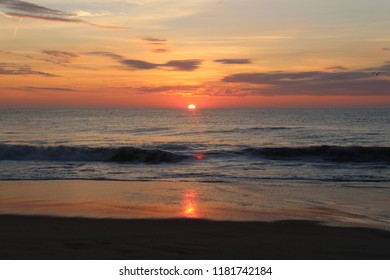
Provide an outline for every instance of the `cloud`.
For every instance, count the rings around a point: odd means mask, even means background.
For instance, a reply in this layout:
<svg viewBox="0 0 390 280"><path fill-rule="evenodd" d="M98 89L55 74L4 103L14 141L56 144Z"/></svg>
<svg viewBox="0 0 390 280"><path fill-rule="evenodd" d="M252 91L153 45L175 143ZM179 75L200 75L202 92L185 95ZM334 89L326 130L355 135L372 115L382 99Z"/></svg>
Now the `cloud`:
<svg viewBox="0 0 390 280"><path fill-rule="evenodd" d="M150 94L158 93L162 93L177 94L178 92L185 91L190 91L194 90L195 87L187 86L143 86L145 87L131 88L130 89L135 91L139 93L152 93Z"/></svg>
<svg viewBox="0 0 390 280"><path fill-rule="evenodd" d="M390 61L386 61L385 64L377 67L373 67L364 69L366 71L382 72L390 72ZM381 73L384 74L385 74L385 73ZM390 73L387 73L388 74Z"/></svg>
<svg viewBox="0 0 390 280"><path fill-rule="evenodd" d="M154 69L158 68L159 64L155 64L140 60L133 60L127 59L123 59L119 61L121 62L121 63L131 69L135 69L144 70Z"/></svg>
<svg viewBox="0 0 390 280"><path fill-rule="evenodd" d="M122 30L128 28L101 25L93 23L83 20L77 18L77 14L69 13L58 10L48 8L31 3L23 1L13 0L0 0L0 6L4 7L8 11L0 13L8 17L25 18L29 18L33 19L51 21L60 22L75 23L84 24L99 28L108 29L115 29Z"/></svg>
<svg viewBox="0 0 390 280"><path fill-rule="evenodd" d="M3 75L20 75L24 76L29 75L35 75L49 77L59 77L59 76L52 74L44 72L32 70L30 66L24 65L26 66L20 66L12 64L0 63L0 76Z"/></svg>
<svg viewBox="0 0 390 280"><path fill-rule="evenodd" d="M59 64L67 64L72 62L72 60L80 56L79 54L69 52L53 50L42 50L42 53L50 57L49 58L47 61L52 63Z"/></svg>
<svg viewBox="0 0 390 280"><path fill-rule="evenodd" d="M383 51L390 51L390 48L382 48Z"/></svg>
<svg viewBox="0 0 390 280"><path fill-rule="evenodd" d="M107 11L94 12L83 10L79 10L75 11L75 13L77 16L86 17L94 17L107 16L111 15L111 13Z"/></svg>
<svg viewBox="0 0 390 280"><path fill-rule="evenodd" d="M58 17L65 16L70 16L73 14L68 14L58 10L51 9L31 3L25 2L26 1L10 0L0 0L0 4L9 10L28 13L32 15L34 14L38 16L39 15L45 15L60 16Z"/></svg>
<svg viewBox="0 0 390 280"><path fill-rule="evenodd" d="M176 95L199 96L224 96L226 97L250 95L250 93L241 91L240 90L236 90L232 88L220 86L200 85L195 86L160 86L148 87L128 88L131 92L135 92L139 94L159 94Z"/></svg>
<svg viewBox="0 0 390 280"><path fill-rule="evenodd" d="M222 81L228 83L246 84L255 85L261 85L261 88L246 88L241 90L252 95L295 95L299 94L308 95L345 95L356 96L379 95L386 96L390 95L390 72L390 64L386 64L381 66L354 71L334 72L315 71L293 72L250 73L240 73L224 77ZM378 75L372 75L372 71L383 71Z"/></svg>
<svg viewBox="0 0 390 280"><path fill-rule="evenodd" d="M12 56L14 57L28 59L29 61L31 60L51 63L65 67L68 67L68 64L72 63L74 59L75 59L81 56L81 54L62 51L52 50L44 50L40 51L41 55L29 54L18 53L0 50L0 54L2 53L8 56ZM76 67L79 68L85 69L85 67Z"/></svg>
<svg viewBox="0 0 390 280"><path fill-rule="evenodd" d="M146 44L150 45L157 46L164 46L167 44L164 42L149 42Z"/></svg>
<svg viewBox="0 0 390 280"><path fill-rule="evenodd" d="M175 69L175 70L186 71L193 71L197 69L201 63L201 60L195 59L191 59L193 60L176 60L170 61L165 64L160 65L166 67L171 67Z"/></svg>
<svg viewBox="0 0 390 280"><path fill-rule="evenodd" d="M223 79L224 82L237 83L265 84L273 85L292 84L299 82L316 82L321 81L346 80L366 78L370 75L364 72L336 72L336 73L316 71L310 71L308 72L288 72L266 73L244 73L236 74L228 76Z"/></svg>
<svg viewBox="0 0 390 280"><path fill-rule="evenodd" d="M250 64L252 63L251 59L217 59L219 60L214 60L214 62L225 64Z"/></svg>
<svg viewBox="0 0 390 280"><path fill-rule="evenodd" d="M42 91L55 91L72 92L78 92L79 90L74 89L70 88L54 87L39 87L29 86L26 86L22 87L17 87L13 89L18 89L20 90L33 92Z"/></svg>
<svg viewBox="0 0 390 280"><path fill-rule="evenodd" d="M337 65L333 66L324 68L324 70L333 71L345 71L349 69L347 68L342 66Z"/></svg>
<svg viewBox="0 0 390 280"><path fill-rule="evenodd" d="M357 80L346 82L339 81L328 83L324 82L315 84L293 84L282 86L273 86L268 88L250 89L243 89L250 95L261 95L265 96L288 95L299 95L322 96L390 96L388 89L390 86L390 80L368 80Z"/></svg>
<svg viewBox="0 0 390 280"><path fill-rule="evenodd" d="M153 49L152 52L155 53L167 53L171 51L171 50L163 48L159 48L157 49Z"/></svg>
<svg viewBox="0 0 390 280"><path fill-rule="evenodd" d="M133 70L147 70L163 68L171 68L177 71L193 71L197 69L200 65L202 61L197 59L187 60L173 60L166 63L162 64L151 63L146 61L140 60L136 60L128 59L120 55L108 52L89 52L86 54L92 55L96 55L109 57L117 61L128 69Z"/></svg>
<svg viewBox="0 0 390 280"><path fill-rule="evenodd" d="M166 46L168 41L167 39L160 38L148 36L141 36L143 37L138 37L148 45L157 46L161 46L161 48L154 49L150 50L155 53L164 53L169 52L171 51L163 47Z"/></svg>
<svg viewBox="0 0 390 280"><path fill-rule="evenodd" d="M149 36L144 36L140 37L140 39L149 43L156 43L163 44L167 42L167 39L158 38Z"/></svg>
<svg viewBox="0 0 390 280"><path fill-rule="evenodd" d="M85 54L90 55L104 56L109 57L115 60L119 60L119 61L124 59L124 57L120 55L115 54L110 52L100 52L97 51L93 52L88 52Z"/></svg>

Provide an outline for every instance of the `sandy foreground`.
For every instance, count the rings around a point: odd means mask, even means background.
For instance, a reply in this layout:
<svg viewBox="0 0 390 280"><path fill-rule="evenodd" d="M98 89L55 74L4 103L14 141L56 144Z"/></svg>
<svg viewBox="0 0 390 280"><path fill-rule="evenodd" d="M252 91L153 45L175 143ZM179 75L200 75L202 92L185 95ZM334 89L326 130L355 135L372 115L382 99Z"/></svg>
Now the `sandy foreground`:
<svg viewBox="0 0 390 280"><path fill-rule="evenodd" d="M304 187L284 188L278 187L169 182L52 181L0 181L0 259L194 259L390 259L390 240L389 221L385 218L389 210L387 190L337 189Z"/></svg>
<svg viewBox="0 0 390 280"><path fill-rule="evenodd" d="M135 220L72 218L33 216L1 215L0 259L124 259L287 259L390 259L390 231L362 228L334 227L321 225L315 222L299 221L253 222L223 222L195 219Z"/></svg>

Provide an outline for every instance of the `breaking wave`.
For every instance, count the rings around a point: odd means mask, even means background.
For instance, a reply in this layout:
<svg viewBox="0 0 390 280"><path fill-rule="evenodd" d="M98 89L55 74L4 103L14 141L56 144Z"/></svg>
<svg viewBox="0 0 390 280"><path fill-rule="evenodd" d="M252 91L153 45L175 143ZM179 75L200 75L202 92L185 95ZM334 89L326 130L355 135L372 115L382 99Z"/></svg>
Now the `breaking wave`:
<svg viewBox="0 0 390 280"><path fill-rule="evenodd" d="M375 147L353 146L325 146L295 147L283 147L249 148L244 149L242 152L249 155L262 157L275 160L304 160L306 159L323 160L335 162L385 162L390 163L390 147Z"/></svg>
<svg viewBox="0 0 390 280"><path fill-rule="evenodd" d="M187 159L194 159L229 158L246 157L270 160L309 161L348 162L349 163L390 163L390 147L341 146L327 146L287 147L245 147L241 146L219 147L207 151L207 146L200 158L197 150L202 148L184 144L167 144L141 148L127 146L117 147L96 147L74 146L50 146L18 145L0 144L0 160L16 160L61 161L107 162L140 163L177 163Z"/></svg>
<svg viewBox="0 0 390 280"><path fill-rule="evenodd" d="M16 145L0 144L0 160L29 160L52 161L76 161L97 162L150 163L175 163L187 158L187 156L166 151L157 149L144 149L132 147L87 147L65 146L43 146L21 145Z"/></svg>

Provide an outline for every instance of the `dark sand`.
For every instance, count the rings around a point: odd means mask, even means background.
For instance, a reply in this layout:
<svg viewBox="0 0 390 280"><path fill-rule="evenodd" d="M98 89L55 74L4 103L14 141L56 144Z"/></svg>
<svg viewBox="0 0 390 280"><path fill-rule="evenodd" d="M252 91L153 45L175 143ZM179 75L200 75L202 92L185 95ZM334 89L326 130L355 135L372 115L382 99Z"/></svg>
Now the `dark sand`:
<svg viewBox="0 0 390 280"><path fill-rule="evenodd" d="M106 259L110 260L123 259L275 259L390 259L390 232L377 229L337 227L325 226L315 222L299 221L255 222L221 222L191 219L147 220L125 220L47 217L33 216L0 215L0 259Z"/></svg>

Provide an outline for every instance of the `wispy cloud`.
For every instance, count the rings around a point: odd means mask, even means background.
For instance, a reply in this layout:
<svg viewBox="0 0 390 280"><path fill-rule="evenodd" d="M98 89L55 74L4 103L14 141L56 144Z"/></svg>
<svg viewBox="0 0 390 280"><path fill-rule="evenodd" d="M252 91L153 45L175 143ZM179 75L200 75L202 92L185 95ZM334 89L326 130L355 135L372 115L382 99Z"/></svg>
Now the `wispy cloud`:
<svg viewBox="0 0 390 280"><path fill-rule="evenodd" d="M334 66L332 66L324 68L324 70L331 71L346 71L349 69L347 68L342 66L336 65Z"/></svg>
<svg viewBox="0 0 390 280"><path fill-rule="evenodd" d="M176 95L174 94L179 94L184 91L192 92L197 87L189 86L143 86L145 87L130 88L131 90L136 92L139 93L153 94L157 93L170 94Z"/></svg>
<svg viewBox="0 0 390 280"><path fill-rule="evenodd" d="M111 15L112 14L108 11L104 11L94 12L83 10L79 10L75 11L75 13L77 16L84 17L98 17Z"/></svg>
<svg viewBox="0 0 390 280"><path fill-rule="evenodd" d="M280 71L265 73L240 73L228 76L222 79L222 83L219 82L202 84L194 86L156 86L132 88L129 90L141 94L157 94L178 95L201 96L228 97L259 96L296 95L325 96L390 96L390 61L381 66L351 71L347 71L346 67L336 65L328 68L329 71L319 71L285 72ZM373 75L372 70L389 69L389 72L380 72L380 75Z"/></svg>
<svg viewBox="0 0 390 280"><path fill-rule="evenodd" d="M59 76L49 73L34 70L29 66L27 65L21 66L13 64L4 63L0 63L0 76L3 75L20 75L24 76L31 75L36 75L48 77L59 77Z"/></svg>
<svg viewBox="0 0 390 280"><path fill-rule="evenodd" d="M93 52L88 52L85 54L90 55L104 56L109 57L115 60L118 60L119 61L124 59L124 57L120 55L114 54L116 53L106 52L95 51Z"/></svg>
<svg viewBox="0 0 390 280"><path fill-rule="evenodd" d="M168 40L166 39L154 37L148 36L140 36L142 37L138 37L142 40L148 43L159 43L163 44L167 42Z"/></svg>
<svg viewBox="0 0 390 280"><path fill-rule="evenodd" d="M159 48L151 49L151 52L156 53L164 53L171 52L171 50L166 48L168 41L168 39L162 38L153 37L149 36L143 36L139 37L146 45L154 47L160 46Z"/></svg>
<svg viewBox="0 0 390 280"><path fill-rule="evenodd" d="M252 63L251 59L217 59L219 60L214 60L214 62L225 64L250 64Z"/></svg>
<svg viewBox="0 0 390 280"><path fill-rule="evenodd" d="M56 64L68 64L72 62L73 60L74 59L80 56L79 54L69 52L54 50L42 50L43 51L41 52L49 57L46 61Z"/></svg>
<svg viewBox="0 0 390 280"><path fill-rule="evenodd" d="M73 62L73 60L81 56L80 54L72 52L61 51L55 50L44 50L40 51L39 55L34 53L30 54L19 53L0 50L0 54L6 54L4 55L20 58L26 59L30 61L35 61L46 62L66 67L71 63Z"/></svg>
<svg viewBox="0 0 390 280"><path fill-rule="evenodd" d="M159 48L157 49L153 49L152 52L155 53L167 53L171 51L171 50L163 48Z"/></svg>
<svg viewBox="0 0 390 280"><path fill-rule="evenodd" d="M294 95L298 94L311 95L348 95L352 96L375 95L379 95L386 96L390 95L390 79L390 64L387 63L381 66L352 71L335 72L315 71L293 72L250 73L240 73L224 77L222 81L228 83L257 85L261 85L261 88L246 88L244 91L254 95ZM379 75L373 75L372 71L383 71L381 72L374 72Z"/></svg>
<svg viewBox="0 0 390 280"><path fill-rule="evenodd" d="M162 68L170 68L177 71L195 71L201 65L202 61L198 59L184 60L172 60L162 64L158 64L145 61L139 60L128 59L120 55L108 52L89 52L86 54L92 55L96 55L109 57L117 61L128 69L133 70L148 70Z"/></svg>
<svg viewBox="0 0 390 280"><path fill-rule="evenodd" d="M59 92L57 91L66 92L78 92L80 91L72 88L54 87L40 87L28 86L25 86L21 87L12 88L15 89L32 92L47 91L54 91Z"/></svg>
<svg viewBox="0 0 390 280"><path fill-rule="evenodd" d="M7 10L0 13L8 17L23 18L29 18L38 20L42 20L60 22L73 23L84 24L99 28L108 29L115 29L122 30L127 28L113 26L109 26L97 24L77 18L78 15L74 13L69 13L58 10L52 9L35 4L23 1L15 0L0 0L0 6Z"/></svg>
<svg viewBox="0 0 390 280"><path fill-rule="evenodd" d="M381 75L390 75L390 61L386 61L385 64L382 65L377 67L372 67L364 69L366 71L382 71Z"/></svg>
<svg viewBox="0 0 390 280"><path fill-rule="evenodd" d="M230 87L218 85L214 85L200 84L201 85L191 86L150 86L131 88L126 88L129 90L136 93L141 94L152 94L175 95L198 96L239 96L250 95L250 93L235 89Z"/></svg>

